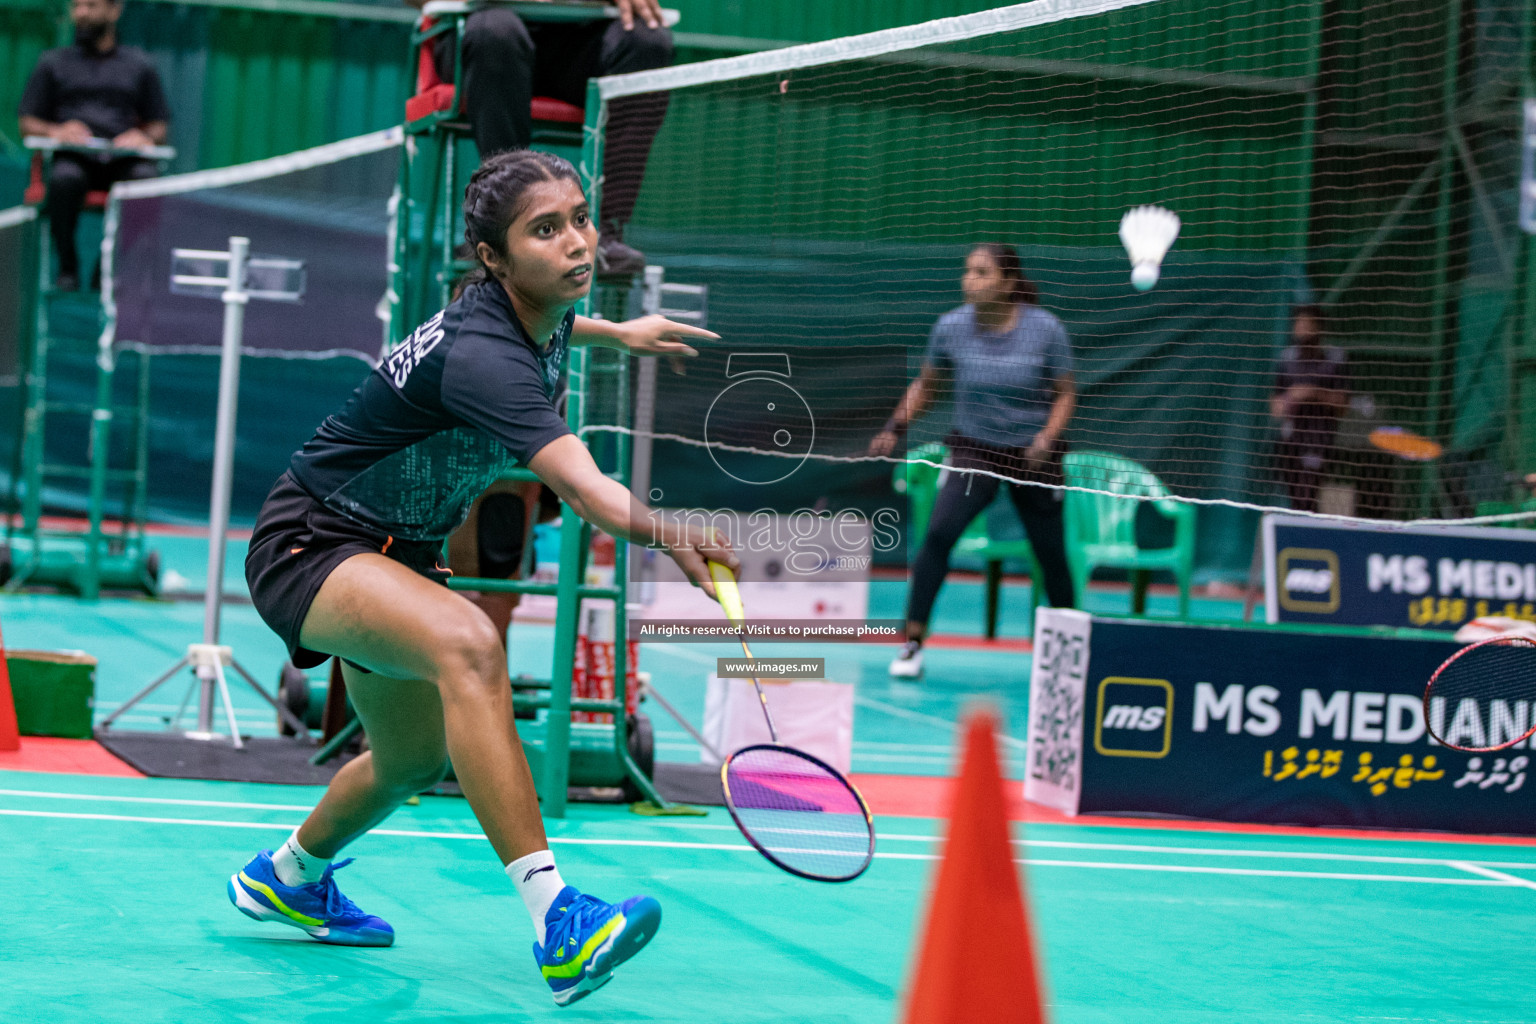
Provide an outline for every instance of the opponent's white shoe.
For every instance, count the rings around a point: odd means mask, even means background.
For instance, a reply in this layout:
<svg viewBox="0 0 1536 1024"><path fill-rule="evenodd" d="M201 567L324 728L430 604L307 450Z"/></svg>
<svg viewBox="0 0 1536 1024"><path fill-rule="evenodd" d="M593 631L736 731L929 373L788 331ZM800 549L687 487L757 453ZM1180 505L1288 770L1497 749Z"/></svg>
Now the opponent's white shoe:
<svg viewBox="0 0 1536 1024"><path fill-rule="evenodd" d="M890 676L894 678L920 678L923 670L923 656L921 644L917 641L908 640L901 653L889 664L888 671Z"/></svg>

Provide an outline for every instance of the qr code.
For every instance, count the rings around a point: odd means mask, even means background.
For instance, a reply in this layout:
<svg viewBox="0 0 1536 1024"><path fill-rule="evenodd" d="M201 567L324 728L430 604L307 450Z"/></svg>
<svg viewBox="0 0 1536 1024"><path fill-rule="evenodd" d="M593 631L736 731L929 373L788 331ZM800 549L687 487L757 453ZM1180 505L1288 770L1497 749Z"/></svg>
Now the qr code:
<svg viewBox="0 0 1536 1024"><path fill-rule="evenodd" d="M1079 784L1082 743L1082 726L1087 658L1087 641L1081 627L1073 623L1052 624L1037 629L1031 682L1029 774L1031 778L1074 792Z"/></svg>

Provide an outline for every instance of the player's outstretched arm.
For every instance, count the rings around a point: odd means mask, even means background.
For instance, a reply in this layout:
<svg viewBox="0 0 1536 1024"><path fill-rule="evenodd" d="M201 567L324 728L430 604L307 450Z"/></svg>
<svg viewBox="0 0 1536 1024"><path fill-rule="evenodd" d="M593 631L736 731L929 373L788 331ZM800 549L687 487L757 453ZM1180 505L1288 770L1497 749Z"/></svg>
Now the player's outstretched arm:
<svg viewBox="0 0 1536 1024"><path fill-rule="evenodd" d="M627 352L632 355L672 355L695 356L698 352L683 339L696 339L719 340L719 335L705 329L675 322L658 315L649 315L632 320L619 322L580 317L575 318L571 341L575 345L599 345Z"/></svg>
<svg viewBox="0 0 1536 1024"><path fill-rule="evenodd" d="M622 485L600 471L584 444L574 435L567 434L545 445L529 460L528 467L582 518L611 535L637 543L665 549L695 586L699 586L713 599L716 595L706 561L715 560L738 570L739 560L730 546L717 532L671 519L644 504Z"/></svg>
<svg viewBox="0 0 1536 1024"><path fill-rule="evenodd" d="M874 456L888 456L896 449L910 423L924 414L932 405L941 391L942 383L937 370L931 363L925 363L918 377L911 382L892 416L870 444L868 454Z"/></svg>
<svg viewBox="0 0 1536 1024"><path fill-rule="evenodd" d="M1032 462L1040 462L1048 457L1052 448L1061 438L1075 411L1077 392L1073 375L1067 372L1054 382L1054 397L1047 423L1037 434L1028 447L1027 456Z"/></svg>

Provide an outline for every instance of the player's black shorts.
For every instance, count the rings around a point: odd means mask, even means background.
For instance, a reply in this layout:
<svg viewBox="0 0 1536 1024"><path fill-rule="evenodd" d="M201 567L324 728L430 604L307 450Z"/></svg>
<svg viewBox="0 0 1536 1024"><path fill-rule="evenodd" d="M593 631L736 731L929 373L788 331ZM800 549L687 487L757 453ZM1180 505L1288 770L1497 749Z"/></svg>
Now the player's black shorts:
<svg viewBox="0 0 1536 1024"><path fill-rule="evenodd" d="M294 665L304 670L321 664L330 654L307 649L300 645L300 631L315 596L328 575L344 560L359 553L382 553L429 579L445 584L453 573L441 565L442 545L441 541L401 541L325 508L285 472L270 492L258 516L246 561L246 576L253 603L261 617L284 640Z"/></svg>

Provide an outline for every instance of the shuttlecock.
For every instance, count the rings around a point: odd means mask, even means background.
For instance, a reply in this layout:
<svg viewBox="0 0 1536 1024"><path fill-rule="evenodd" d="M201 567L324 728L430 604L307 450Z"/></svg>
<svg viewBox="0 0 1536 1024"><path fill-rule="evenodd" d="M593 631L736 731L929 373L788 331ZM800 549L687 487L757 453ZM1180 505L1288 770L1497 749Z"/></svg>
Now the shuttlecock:
<svg viewBox="0 0 1536 1024"><path fill-rule="evenodd" d="M1127 211L1122 218L1119 228L1119 235L1132 264L1131 282L1138 291L1148 291L1158 282L1162 259L1177 237L1180 229L1180 219L1175 213L1157 206L1140 206Z"/></svg>

